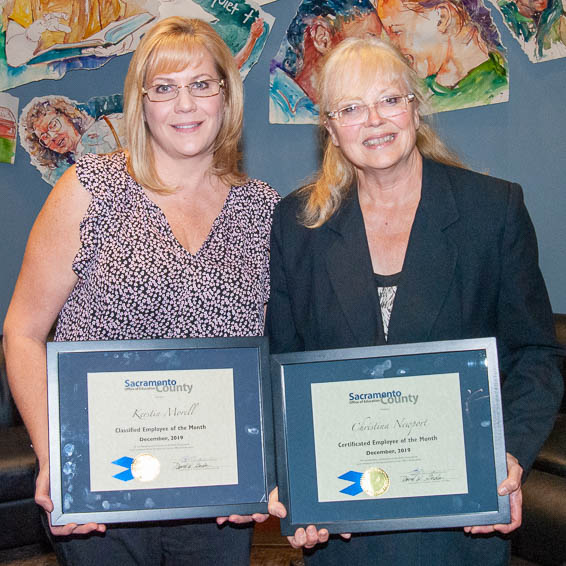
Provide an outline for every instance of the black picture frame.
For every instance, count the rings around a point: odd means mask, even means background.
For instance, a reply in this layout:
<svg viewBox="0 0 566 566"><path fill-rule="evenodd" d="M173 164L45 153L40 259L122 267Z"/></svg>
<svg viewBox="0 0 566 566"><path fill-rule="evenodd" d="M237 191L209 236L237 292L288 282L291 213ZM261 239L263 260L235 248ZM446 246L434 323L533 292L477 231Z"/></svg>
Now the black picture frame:
<svg viewBox="0 0 566 566"><path fill-rule="evenodd" d="M236 514L267 513L268 494L275 485L272 409L269 369L268 343L266 337L183 339L71 342L51 342L47 344L50 468L50 487L54 508L51 514L52 525L93 522L104 523L132 522L225 516ZM237 484L230 485L129 489L127 484L119 491L92 491L90 486L89 425L87 373L94 372L169 370L174 369L212 370L231 367L233 374L233 385L237 463Z"/></svg>
<svg viewBox="0 0 566 566"><path fill-rule="evenodd" d="M281 533L292 536L297 528L313 524L332 533L351 532L370 532L427 529L503 523L510 522L509 497L497 495L497 486L507 477L499 372L495 338L476 339L279 354L271 356L271 371L274 402L279 498L287 509L287 517L281 520ZM378 390L386 387L388 377L435 376L435 374L458 373L462 419L461 432L465 454L467 493L386 498L372 497L360 500L338 501L319 500L311 384L329 384L361 380L379 380ZM332 408L336 427L349 427L339 412ZM384 438L383 432L374 432L374 438ZM431 403L431 412L443 410ZM351 476L339 477L354 482ZM377 381L365 381L374 385ZM379 470L379 455L376 464Z"/></svg>

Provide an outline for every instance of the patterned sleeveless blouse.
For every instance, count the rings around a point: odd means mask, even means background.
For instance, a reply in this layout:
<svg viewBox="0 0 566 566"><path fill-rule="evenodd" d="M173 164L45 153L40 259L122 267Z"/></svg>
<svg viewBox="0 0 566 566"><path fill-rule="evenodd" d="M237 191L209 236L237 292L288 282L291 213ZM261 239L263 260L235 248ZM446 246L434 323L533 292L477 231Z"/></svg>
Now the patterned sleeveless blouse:
<svg viewBox="0 0 566 566"><path fill-rule="evenodd" d="M203 337L254 336L263 334L265 304L269 295L268 251L272 212L280 196L263 181L251 180L241 186L232 186L222 208L201 248L194 255L187 251L175 238L164 214L127 172L125 154L117 153L110 155L86 155L76 164L77 177L93 198L80 225L81 246L73 262L73 269L79 279L61 310L55 336L58 341Z"/></svg>

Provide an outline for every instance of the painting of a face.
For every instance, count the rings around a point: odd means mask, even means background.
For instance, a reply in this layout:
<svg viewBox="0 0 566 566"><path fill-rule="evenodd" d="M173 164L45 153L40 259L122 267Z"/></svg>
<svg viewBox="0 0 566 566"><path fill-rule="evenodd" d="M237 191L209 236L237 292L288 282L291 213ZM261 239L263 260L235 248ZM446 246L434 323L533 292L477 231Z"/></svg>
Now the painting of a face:
<svg viewBox="0 0 566 566"><path fill-rule="evenodd" d="M382 25L376 12L368 12L357 17L351 19L344 22L340 31L335 37L334 44L338 43L347 37L358 37L362 38L370 36L374 36L379 37L382 30Z"/></svg>
<svg viewBox="0 0 566 566"><path fill-rule="evenodd" d="M516 2L519 12L523 15L527 17L531 17L534 13L543 11L547 8L548 4L548 0L517 0Z"/></svg>
<svg viewBox="0 0 566 566"><path fill-rule="evenodd" d="M34 132L42 145L57 153L62 154L75 151L76 147L80 140L80 134L76 129L70 119L65 115L54 110L49 110L48 112L37 119L34 125Z"/></svg>
<svg viewBox="0 0 566 566"><path fill-rule="evenodd" d="M437 72L445 57L444 40L438 30L438 13L433 9L418 12L405 7L401 0L387 0L378 3L379 16L389 37L409 60L420 78L424 78Z"/></svg>

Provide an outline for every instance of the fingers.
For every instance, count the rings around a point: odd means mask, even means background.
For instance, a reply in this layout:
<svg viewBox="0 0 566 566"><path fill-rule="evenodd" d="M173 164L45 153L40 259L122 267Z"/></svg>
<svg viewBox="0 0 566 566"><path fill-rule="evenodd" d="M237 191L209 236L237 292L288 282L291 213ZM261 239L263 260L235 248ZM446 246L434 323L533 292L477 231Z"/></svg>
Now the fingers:
<svg viewBox="0 0 566 566"><path fill-rule="evenodd" d="M269 515L265 514L256 513L251 515L238 515L234 514L227 517L225 516L216 518L217 525L222 525L227 522L231 522L237 524L242 524L252 522L262 523L268 519Z"/></svg>
<svg viewBox="0 0 566 566"><path fill-rule="evenodd" d="M506 479L502 482L498 488L498 495L508 495L520 489L523 470L518 461L515 457L508 453L506 455L508 474Z"/></svg>
<svg viewBox="0 0 566 566"><path fill-rule="evenodd" d="M61 526L53 526L51 523L51 516L48 512L48 520L50 529L53 535L58 536L81 535L87 534L95 532L104 533L106 530L106 525L92 522L90 523L80 525L75 523L71 523Z"/></svg>
<svg viewBox="0 0 566 566"><path fill-rule="evenodd" d="M471 534L488 534L496 531L505 534L507 534L518 528L522 522L522 495L521 482L523 470L517 459L509 453L506 454L508 474L507 478L498 486L498 493L500 496L509 495L509 499L511 516L511 521L507 524L501 524L477 526L464 527L465 532Z"/></svg>
<svg viewBox="0 0 566 566"><path fill-rule="evenodd" d="M49 473L44 470L45 469L40 469L36 481L35 502L47 512L50 513L53 509L53 504L50 498L49 489Z"/></svg>
<svg viewBox="0 0 566 566"><path fill-rule="evenodd" d="M519 489L510 494L510 500L511 522L508 524L498 524L494 526L495 530L503 534L507 534L519 528L522 522L522 491L520 487Z"/></svg>
<svg viewBox="0 0 566 566"><path fill-rule="evenodd" d="M297 529L294 536L287 537L290 544L294 548L311 548L317 544L327 542L329 537L329 532L325 529L317 530L314 525L310 525L305 529L301 528Z"/></svg>
<svg viewBox="0 0 566 566"><path fill-rule="evenodd" d="M276 486L269 495L268 510L269 514L279 518L285 518L287 514L286 508L278 499L278 489Z"/></svg>

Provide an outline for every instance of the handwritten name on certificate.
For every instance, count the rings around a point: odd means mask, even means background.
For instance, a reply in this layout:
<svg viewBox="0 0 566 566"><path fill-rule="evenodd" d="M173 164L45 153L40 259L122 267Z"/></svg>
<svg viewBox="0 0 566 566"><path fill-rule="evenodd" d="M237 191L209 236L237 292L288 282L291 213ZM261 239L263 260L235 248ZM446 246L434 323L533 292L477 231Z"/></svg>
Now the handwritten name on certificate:
<svg viewBox="0 0 566 566"><path fill-rule="evenodd" d="M87 374L90 472L91 491L108 491L238 484L233 373L233 369L196 369L191 370L138 371L128 372L99 372Z"/></svg>
<svg viewBox="0 0 566 566"><path fill-rule="evenodd" d="M459 377L457 373L322 383L311 383L316 466L319 501L352 501L370 498L392 498L455 494L468 492Z"/></svg>

